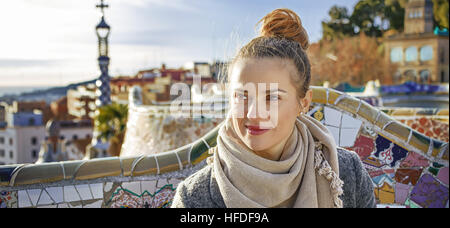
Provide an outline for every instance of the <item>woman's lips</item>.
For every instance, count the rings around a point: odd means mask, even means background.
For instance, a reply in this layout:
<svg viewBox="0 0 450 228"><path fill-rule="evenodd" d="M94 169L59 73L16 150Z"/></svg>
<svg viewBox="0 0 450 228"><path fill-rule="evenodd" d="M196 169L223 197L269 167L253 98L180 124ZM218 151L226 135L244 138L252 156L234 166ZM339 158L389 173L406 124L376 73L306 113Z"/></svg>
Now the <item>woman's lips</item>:
<svg viewBox="0 0 450 228"><path fill-rule="evenodd" d="M261 128L258 126L246 126L247 130L250 135L261 135L269 131L271 129L265 129Z"/></svg>

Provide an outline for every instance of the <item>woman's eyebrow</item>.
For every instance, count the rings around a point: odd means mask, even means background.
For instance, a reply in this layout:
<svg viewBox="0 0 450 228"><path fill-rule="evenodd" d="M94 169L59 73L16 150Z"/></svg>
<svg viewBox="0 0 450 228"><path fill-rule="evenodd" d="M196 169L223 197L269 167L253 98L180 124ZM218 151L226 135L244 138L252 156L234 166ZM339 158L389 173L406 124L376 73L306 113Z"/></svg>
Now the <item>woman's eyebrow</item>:
<svg viewBox="0 0 450 228"><path fill-rule="evenodd" d="M268 94L278 92L287 93L287 91L280 89L276 89L278 90L266 90L266 93L270 93Z"/></svg>

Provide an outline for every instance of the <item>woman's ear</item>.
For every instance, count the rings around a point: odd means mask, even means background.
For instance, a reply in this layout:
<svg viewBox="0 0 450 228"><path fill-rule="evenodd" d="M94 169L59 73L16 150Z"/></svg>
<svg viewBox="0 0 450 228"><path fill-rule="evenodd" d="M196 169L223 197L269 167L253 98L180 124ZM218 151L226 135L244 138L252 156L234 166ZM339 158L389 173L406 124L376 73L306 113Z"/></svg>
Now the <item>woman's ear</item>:
<svg viewBox="0 0 450 228"><path fill-rule="evenodd" d="M309 110L310 105L312 101L312 91L310 88L306 93L304 98L301 101L301 106L302 112L306 114Z"/></svg>

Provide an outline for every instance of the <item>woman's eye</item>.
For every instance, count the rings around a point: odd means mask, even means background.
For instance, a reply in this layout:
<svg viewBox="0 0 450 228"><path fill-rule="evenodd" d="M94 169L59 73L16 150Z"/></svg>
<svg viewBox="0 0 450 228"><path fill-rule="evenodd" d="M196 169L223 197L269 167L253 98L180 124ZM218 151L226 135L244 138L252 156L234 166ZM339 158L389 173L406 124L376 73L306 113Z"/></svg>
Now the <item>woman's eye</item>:
<svg viewBox="0 0 450 228"><path fill-rule="evenodd" d="M238 100L247 100L247 96L246 96L243 94L237 94L239 93L235 94L235 98Z"/></svg>
<svg viewBox="0 0 450 228"><path fill-rule="evenodd" d="M267 98L268 101L276 101L280 100L280 97L277 95L268 95Z"/></svg>

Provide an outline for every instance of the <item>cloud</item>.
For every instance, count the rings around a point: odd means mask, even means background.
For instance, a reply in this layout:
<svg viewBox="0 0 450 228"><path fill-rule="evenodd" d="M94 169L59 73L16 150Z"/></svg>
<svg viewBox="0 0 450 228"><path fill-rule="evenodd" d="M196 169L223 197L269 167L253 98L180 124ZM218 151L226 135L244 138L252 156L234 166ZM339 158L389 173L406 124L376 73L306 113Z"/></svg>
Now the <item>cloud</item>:
<svg viewBox="0 0 450 228"><path fill-rule="evenodd" d="M60 64L66 60L59 59L57 60L52 60L32 59L10 59L0 58L0 68L11 68L26 67L45 66L51 66L55 65Z"/></svg>
<svg viewBox="0 0 450 228"><path fill-rule="evenodd" d="M199 9L193 6L192 1L182 0L117 0L116 2L112 2L112 4L116 4L119 5L121 4L128 5L136 7L152 7L169 8L173 10L184 11L195 12Z"/></svg>

